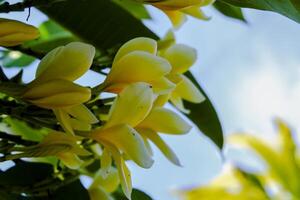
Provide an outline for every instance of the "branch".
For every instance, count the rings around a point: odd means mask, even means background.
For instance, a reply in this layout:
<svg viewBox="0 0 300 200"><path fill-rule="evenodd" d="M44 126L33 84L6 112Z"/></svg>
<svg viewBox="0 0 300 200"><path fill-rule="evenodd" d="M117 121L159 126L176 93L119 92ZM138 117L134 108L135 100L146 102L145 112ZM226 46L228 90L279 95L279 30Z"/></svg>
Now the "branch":
<svg viewBox="0 0 300 200"><path fill-rule="evenodd" d="M51 4L56 2L59 0L51 0L53 1L45 0L24 0L23 2L19 2L17 3L11 4L8 2L4 2L4 3L0 5L0 13L8 13L14 11L18 12L23 11L27 8L50 5ZM50 4L49 3L50 1Z"/></svg>

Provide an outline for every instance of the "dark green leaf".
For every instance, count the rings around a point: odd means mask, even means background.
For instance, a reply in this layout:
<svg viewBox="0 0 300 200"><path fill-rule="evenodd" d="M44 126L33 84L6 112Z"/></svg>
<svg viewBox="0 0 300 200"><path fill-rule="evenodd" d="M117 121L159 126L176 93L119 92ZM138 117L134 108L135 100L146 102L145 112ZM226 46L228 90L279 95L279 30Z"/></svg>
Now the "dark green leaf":
<svg viewBox="0 0 300 200"><path fill-rule="evenodd" d="M131 199L134 200L153 200L150 196L140 190L136 189L133 189L132 192ZM115 200L127 200L126 196L124 194L121 189L120 187L117 191L112 194Z"/></svg>
<svg viewBox="0 0 300 200"><path fill-rule="evenodd" d="M276 12L286 16L290 18L299 23L300 23L300 1L298 0L218 0L224 2L231 4L235 6L250 8L265 10Z"/></svg>
<svg viewBox="0 0 300 200"><path fill-rule="evenodd" d="M188 117L193 121L204 134L208 137L220 148L222 149L224 140L223 135L222 127L217 114L212 104L207 96L201 87L197 82L196 80L190 72L188 72L187 75L192 82L196 85L201 92L205 95L206 99L205 101L199 104L196 104L185 101L184 103L185 107L191 111L187 116Z"/></svg>
<svg viewBox="0 0 300 200"><path fill-rule="evenodd" d="M213 4L216 9L226 16L228 16L228 17L240 20L244 22L246 22L241 8L234 6L231 5L220 1L217 1Z"/></svg>
<svg viewBox="0 0 300 200"><path fill-rule="evenodd" d="M39 7L39 9L51 18L69 30L75 35L85 41L89 42L99 49L105 49L111 48L126 42L134 37L143 36L157 38L155 34L148 29L136 18L116 4L109 0L66 0L52 5L51 7Z"/></svg>
<svg viewBox="0 0 300 200"><path fill-rule="evenodd" d="M38 163L34 163L19 161L16 165L4 172L0 172L0 185L4 185L7 186L11 185L18 186L26 186L31 185L47 178L51 176L53 172L53 168L52 165Z"/></svg>
<svg viewBox="0 0 300 200"><path fill-rule="evenodd" d="M144 6L143 4L135 2L131 0L114 0L115 4L116 3L126 10L134 16L139 19L151 19L151 18L148 12Z"/></svg>

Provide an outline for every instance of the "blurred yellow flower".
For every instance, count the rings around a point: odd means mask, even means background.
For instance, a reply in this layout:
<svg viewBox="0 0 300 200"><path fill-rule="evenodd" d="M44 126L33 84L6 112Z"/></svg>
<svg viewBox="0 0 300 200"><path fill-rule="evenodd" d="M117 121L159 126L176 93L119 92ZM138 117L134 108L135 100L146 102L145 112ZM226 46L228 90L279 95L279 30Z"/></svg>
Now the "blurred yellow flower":
<svg viewBox="0 0 300 200"><path fill-rule="evenodd" d="M27 85L23 94L22 98L38 106L53 110L59 122L66 132L73 134L73 130L89 131L92 123L97 123L98 121L94 115L82 104L91 98L91 92L89 88L83 87L74 83L73 82L84 74L91 66L95 53L95 48L91 45L79 42L72 42L65 46L58 47L51 51L41 60L36 73L36 77L32 82Z"/></svg>
<svg viewBox="0 0 300 200"><path fill-rule="evenodd" d="M103 84L104 90L110 92L119 93L125 87L129 84L137 82L144 82L150 84L152 87L154 92L158 94L165 94L171 91L175 86L171 81L166 78L166 75L171 71L171 67L168 61L158 56L157 55L157 43L154 39L140 37L131 40L126 43L120 48L115 57L111 70Z"/></svg>
<svg viewBox="0 0 300 200"><path fill-rule="evenodd" d="M152 5L160 9L168 16L172 23L175 28L177 28L181 26L186 20L186 15L188 15L196 18L205 20L209 19L202 11L200 8L214 3L215 0L163 0L159 1L145 0L144 2Z"/></svg>
<svg viewBox="0 0 300 200"><path fill-rule="evenodd" d="M38 29L33 26L23 23L19 21L8 19L0 18L0 46L8 47L13 46L19 45L26 41L33 40L39 37L39 33Z"/></svg>
<svg viewBox="0 0 300 200"><path fill-rule="evenodd" d="M299 171L300 167L299 150L292 136L294 136L288 126L282 121L278 119L275 121L279 131L277 139L272 136L272 140L264 140L263 137L258 137L251 134L234 134L229 137L229 144L245 148L254 151L259 157L258 161L262 161L265 165L265 169L254 170L252 166L252 172L248 172L231 166L220 175L207 185L205 185L191 189L186 189L181 191L182 199L189 200L207 199L208 200L220 199L229 200L237 200L241 199L249 200L256 199L261 200L294 199L300 199L300 175ZM248 169L246 165L244 169Z"/></svg>
<svg viewBox="0 0 300 200"><path fill-rule="evenodd" d="M196 50L186 45L180 44L175 44L161 51L161 56L168 60L172 67L170 74L166 76L177 85L176 86L175 89L168 94L159 96L156 101L156 105L163 105L168 99L180 110L186 113L190 112L184 108L183 100L185 100L194 103L200 103L205 100L205 97L193 83L192 81L187 78L184 74L195 62L197 58Z"/></svg>
<svg viewBox="0 0 300 200"><path fill-rule="evenodd" d="M145 83L135 83L127 86L118 96L114 102L109 113L108 120L104 126L92 131L91 137L100 143L105 148L101 160L101 167L109 170L111 163L111 158L112 156L118 169L120 179L123 191L128 198L130 198L132 189L130 173L125 163L123 156L124 155L139 165L144 168L152 167L153 161L143 141L143 139L138 132L133 128L144 120L151 110L154 97L153 96L153 92L149 85Z"/></svg>

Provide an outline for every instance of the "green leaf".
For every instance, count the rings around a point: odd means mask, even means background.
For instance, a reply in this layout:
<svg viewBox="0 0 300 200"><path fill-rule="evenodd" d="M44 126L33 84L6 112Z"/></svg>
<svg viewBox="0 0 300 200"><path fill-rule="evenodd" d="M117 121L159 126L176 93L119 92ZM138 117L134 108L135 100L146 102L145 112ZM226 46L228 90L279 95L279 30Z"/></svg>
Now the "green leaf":
<svg viewBox="0 0 300 200"><path fill-rule="evenodd" d="M43 22L39 27L40 35L39 39L32 41L30 41L24 44L23 47L28 48L34 51L41 53L46 53L55 48L59 46L65 45L73 41L78 40L74 35L56 23L50 20Z"/></svg>
<svg viewBox="0 0 300 200"><path fill-rule="evenodd" d="M54 4L50 7L39 7L39 9L51 18L69 30L81 39L90 43L100 50L112 48L126 42L131 39L136 37L143 36L157 38L157 36L142 24L143 23L119 6L110 0L66 0Z"/></svg>
<svg viewBox="0 0 300 200"><path fill-rule="evenodd" d="M224 141L222 128L217 114L213 106L208 97L203 90L196 80L190 72L186 72L188 73L186 74L189 78L205 96L206 100L200 104L196 104L185 101L184 103L185 107L191 111L187 116L189 118L195 123L201 131L217 145L220 149L223 147L223 143Z"/></svg>
<svg viewBox="0 0 300 200"><path fill-rule="evenodd" d="M293 20L299 23L300 23L300 1L298 0L218 0L224 2L240 7L252 8L256 9L265 10L276 12L288 17Z"/></svg>
<svg viewBox="0 0 300 200"><path fill-rule="evenodd" d="M126 10L134 16L139 19L151 19L151 17L148 12L147 10L142 3L138 3L131 0L113 0L116 4L120 5L122 8Z"/></svg>
<svg viewBox="0 0 300 200"><path fill-rule="evenodd" d="M231 5L220 1L216 1L213 5L217 10L226 16L234 19L241 20L241 21L246 22L241 8L234 6Z"/></svg>
<svg viewBox="0 0 300 200"><path fill-rule="evenodd" d="M30 127L26 123L19 120L8 117L7 116L4 120L4 121L15 134L19 135L24 139L34 141L41 141L43 138L48 132L46 129L37 129Z"/></svg>
<svg viewBox="0 0 300 200"><path fill-rule="evenodd" d="M35 58L22 53L18 51L7 51L5 50L0 53L2 54L0 60L1 65L6 68L15 67L24 67L30 65L34 60L35 62Z"/></svg>

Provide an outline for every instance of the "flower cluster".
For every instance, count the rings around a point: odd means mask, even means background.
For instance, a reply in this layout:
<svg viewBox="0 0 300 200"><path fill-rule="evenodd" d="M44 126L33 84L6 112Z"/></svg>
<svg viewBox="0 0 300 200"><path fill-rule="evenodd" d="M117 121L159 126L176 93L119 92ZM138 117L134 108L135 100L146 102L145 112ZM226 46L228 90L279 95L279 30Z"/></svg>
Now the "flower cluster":
<svg viewBox="0 0 300 200"><path fill-rule="evenodd" d="M142 0L142 2L150 4L160 9L161 10L168 16L172 23L175 28L177 28L181 26L186 20L186 16L188 15L194 17L198 19L206 20L210 19L203 12L200 8L212 4L216 1L214 0Z"/></svg>
<svg viewBox="0 0 300 200"><path fill-rule="evenodd" d="M176 165L181 165L176 155L160 136L160 133L178 135L189 133L191 126L179 114L163 106L170 100L180 111L188 112L183 105L183 100L198 103L204 100L203 95L184 74L194 63L196 59L196 53L194 49L185 45L171 43L163 48L158 48L157 40L141 37L130 40L119 49L115 56L110 70L104 81L93 89L74 83L81 76L88 71L93 62L96 51L92 45L80 42L74 42L56 48L49 52L39 63L34 80L24 86L18 99L44 109L52 110L61 128L52 131L37 145L17 149L14 158L23 157L37 157L54 156L61 160L64 165L73 169L79 169L85 166L83 157L91 155L84 147L83 141L94 141L101 150L100 154L96 153L101 161L101 168L94 178L94 182L89 189L92 198L109 198L109 193L114 191L120 183L125 195L130 199L132 189L130 172L126 165L126 160L131 160L141 167L150 168L154 162L150 142L156 145L167 158ZM116 96L110 105L109 111L104 118L94 113L88 105L92 102L96 102L102 92L110 93ZM12 29L12 33L0 33L2 44L7 46L19 44L27 40L27 36L13 41L14 36L16 29ZM12 21L18 26L24 26L28 33L34 33L31 26ZM92 95L92 90L97 93Z"/></svg>

